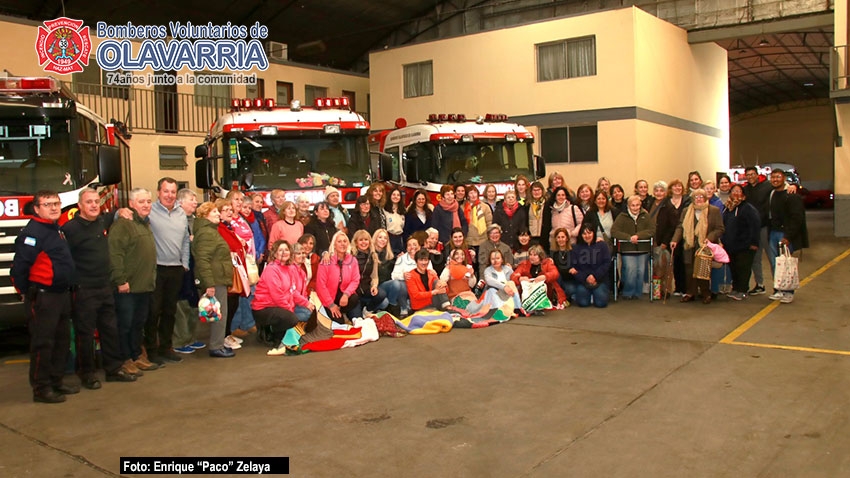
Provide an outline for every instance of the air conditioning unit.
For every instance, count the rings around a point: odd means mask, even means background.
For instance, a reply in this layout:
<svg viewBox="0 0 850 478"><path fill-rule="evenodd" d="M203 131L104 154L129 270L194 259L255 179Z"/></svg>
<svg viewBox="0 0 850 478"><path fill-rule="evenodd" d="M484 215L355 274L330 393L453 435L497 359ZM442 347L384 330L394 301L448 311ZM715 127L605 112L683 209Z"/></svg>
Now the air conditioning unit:
<svg viewBox="0 0 850 478"><path fill-rule="evenodd" d="M265 41L265 50L267 54L268 58L278 60L288 60L288 45L284 43L272 41Z"/></svg>

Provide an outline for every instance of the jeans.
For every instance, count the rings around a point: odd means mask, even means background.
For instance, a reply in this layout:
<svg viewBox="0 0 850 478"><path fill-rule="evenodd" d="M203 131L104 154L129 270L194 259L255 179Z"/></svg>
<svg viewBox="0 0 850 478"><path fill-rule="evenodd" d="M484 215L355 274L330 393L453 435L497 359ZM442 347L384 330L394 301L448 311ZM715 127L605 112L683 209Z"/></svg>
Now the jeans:
<svg viewBox="0 0 850 478"><path fill-rule="evenodd" d="M575 301L576 282L573 278L564 279L563 277L558 277L558 283L564 291L568 300L571 302Z"/></svg>
<svg viewBox="0 0 850 478"><path fill-rule="evenodd" d="M390 280L379 285L379 289L385 293L389 304L396 305L400 308L401 312L406 313L410 308L409 298L407 288L404 281L396 280Z"/></svg>
<svg viewBox="0 0 850 478"><path fill-rule="evenodd" d="M142 335L148 316L152 293L148 292L136 293L119 293L115 292L115 303L119 340L119 347L122 359L128 359L137 360L141 354Z"/></svg>
<svg viewBox="0 0 850 478"><path fill-rule="evenodd" d="M373 296L367 293L360 295L360 299L357 305L352 309L351 314L352 317L362 317L362 311L365 307L371 311L383 310L387 307L388 301L386 293L378 287L377 294Z"/></svg>
<svg viewBox="0 0 850 478"><path fill-rule="evenodd" d="M247 331L256 325L251 308L251 304L254 299L254 293L256 286L251 286L251 293L249 297L239 296L238 306L235 313L231 326L231 331L238 329Z"/></svg>
<svg viewBox="0 0 850 478"><path fill-rule="evenodd" d="M584 284L576 284L575 289L575 298L576 304L580 307L586 307L590 306L592 300L593 305L599 308L603 308L608 305L609 293L609 289L606 283L600 283L598 286L592 289L588 289Z"/></svg>
<svg viewBox="0 0 850 478"><path fill-rule="evenodd" d="M308 308L301 306L295 306L294 314L298 319L299 322L308 322L310 317L313 313Z"/></svg>
<svg viewBox="0 0 850 478"><path fill-rule="evenodd" d="M621 268L623 288L622 295L625 297L640 297L643 290L643 281L646 270L647 256L644 254L621 254L622 270Z"/></svg>
<svg viewBox="0 0 850 478"><path fill-rule="evenodd" d="M256 318L257 324L263 327L267 326L271 328L271 337L274 344L281 344L287 330L295 326L299 321L295 314L288 310L278 307L269 307L264 309L254 311Z"/></svg>
<svg viewBox="0 0 850 478"><path fill-rule="evenodd" d="M719 268L711 268L711 292L715 294L720 293L720 289L722 285L727 285L732 283L733 279L729 264L724 264Z"/></svg>

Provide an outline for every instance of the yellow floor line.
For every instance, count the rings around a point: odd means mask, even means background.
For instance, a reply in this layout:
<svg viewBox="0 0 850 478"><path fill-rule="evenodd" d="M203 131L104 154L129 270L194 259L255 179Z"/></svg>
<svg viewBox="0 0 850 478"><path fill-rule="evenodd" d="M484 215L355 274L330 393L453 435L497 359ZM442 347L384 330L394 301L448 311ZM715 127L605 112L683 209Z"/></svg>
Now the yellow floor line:
<svg viewBox="0 0 850 478"><path fill-rule="evenodd" d="M718 342L720 343L739 345L757 346L762 347L804 351L830 353L846 355L850 355L850 352L834 351L823 349L763 344L758 344L746 342L737 342L736 339L746 332L779 306L779 301L773 301ZM847 249L804 279L800 283L800 289L814 280L814 279L849 256L850 256L850 249Z"/></svg>
<svg viewBox="0 0 850 478"><path fill-rule="evenodd" d="M14 360L8 360L4 362L4 365L19 364L27 364L29 363L29 359L18 359Z"/></svg>
<svg viewBox="0 0 850 478"><path fill-rule="evenodd" d="M822 349L818 348L791 346L774 344L770 344L747 342L742 342L734 341L727 344L748 346L752 347L765 348L786 350L819 353L841 355L850 356L850 351L842 350Z"/></svg>

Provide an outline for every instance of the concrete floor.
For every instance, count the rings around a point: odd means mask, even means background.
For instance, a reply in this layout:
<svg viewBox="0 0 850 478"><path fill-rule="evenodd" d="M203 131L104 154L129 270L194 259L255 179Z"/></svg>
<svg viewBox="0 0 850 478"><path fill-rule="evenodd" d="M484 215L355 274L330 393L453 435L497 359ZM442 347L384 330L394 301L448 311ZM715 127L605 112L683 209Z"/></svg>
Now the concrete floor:
<svg viewBox="0 0 850 478"><path fill-rule="evenodd" d="M794 304L774 305L763 295L739 303L723 299L711 304L620 302L602 310L571 309L479 330L456 330L444 335L388 338L354 349L292 357L268 357L251 339L234 360L215 360L200 352L130 384L104 383L103 390L82 392L60 405L32 404L22 355L5 358L0 370L0 476L118 476L121 456L288 456L293 476L646 477L850 477L850 331L848 327L850 260L845 260L819 274L799 291ZM812 248L805 251L800 275L805 278L850 248L850 240L832 238L832 212L809 212ZM737 329L762 311L762 319Z"/></svg>

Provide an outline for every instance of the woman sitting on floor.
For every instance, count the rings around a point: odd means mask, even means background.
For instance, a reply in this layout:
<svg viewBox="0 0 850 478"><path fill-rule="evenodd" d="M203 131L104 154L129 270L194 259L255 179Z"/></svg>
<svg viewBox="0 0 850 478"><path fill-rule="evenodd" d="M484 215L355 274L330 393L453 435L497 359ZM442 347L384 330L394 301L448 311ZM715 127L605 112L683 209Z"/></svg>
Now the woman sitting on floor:
<svg viewBox="0 0 850 478"><path fill-rule="evenodd" d="M558 283L560 276L557 268L554 263L553 259L547 257L541 245L534 245L529 250L528 259L517 265L516 269L511 276L511 279L517 286L521 287L523 281L538 282L545 282L547 290L547 295L555 308L563 308L563 305L566 301L566 295Z"/></svg>

